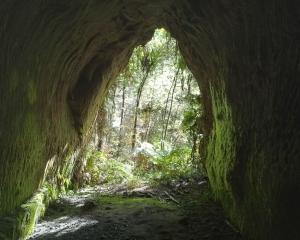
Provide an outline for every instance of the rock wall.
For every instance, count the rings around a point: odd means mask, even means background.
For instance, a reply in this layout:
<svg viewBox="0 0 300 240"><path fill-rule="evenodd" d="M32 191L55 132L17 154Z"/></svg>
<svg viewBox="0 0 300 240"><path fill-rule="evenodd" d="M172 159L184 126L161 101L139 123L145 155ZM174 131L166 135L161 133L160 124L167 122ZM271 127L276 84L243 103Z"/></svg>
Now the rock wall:
<svg viewBox="0 0 300 240"><path fill-rule="evenodd" d="M206 1L190 1L191 5L187 4L171 13L175 16L177 26L169 22L170 29L176 36L191 69L199 81L206 104L209 138L208 142L206 166L211 185L217 199L221 200L225 210L246 236L252 239L297 239L300 235L297 225L300 214L297 205L300 200L300 173L299 160L300 113L298 106L300 99L299 67L300 45L300 31L296 27L299 23L300 10L295 1L282 2L278 1Z"/></svg>
<svg viewBox="0 0 300 240"><path fill-rule="evenodd" d="M295 0L283 1L272 0L258 1L215 0L187 1L174 0L148 1L144 0L74 1L59 0L31 1L12 0L0 2L0 83L0 216L9 213L32 196L42 183L47 169L48 177L54 177L57 169L65 167L66 151L71 153L86 141L98 107L101 103L110 84L127 62L134 47L149 40L156 27L165 26L178 41L180 48L201 89L206 112L204 129L207 143L206 166L211 185L216 198L222 203L229 217L249 239L297 239L298 233L300 177L298 160L300 156L300 113L298 106L300 99L300 90L298 76L300 72L300 32L298 28L300 21L300 8Z"/></svg>

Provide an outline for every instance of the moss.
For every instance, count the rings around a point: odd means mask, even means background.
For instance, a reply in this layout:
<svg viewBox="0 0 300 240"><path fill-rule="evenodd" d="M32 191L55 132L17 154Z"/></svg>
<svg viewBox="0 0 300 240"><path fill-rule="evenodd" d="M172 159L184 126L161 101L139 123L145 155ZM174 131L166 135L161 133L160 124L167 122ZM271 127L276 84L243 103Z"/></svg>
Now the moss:
<svg viewBox="0 0 300 240"><path fill-rule="evenodd" d="M38 220L44 213L49 200L47 200L47 195L45 191L40 191L35 194L31 199L21 206L11 214L5 217L1 218L0 223L1 231L0 235L0 239L8 240L20 240L27 239L33 231L36 224Z"/></svg>
<svg viewBox="0 0 300 240"><path fill-rule="evenodd" d="M80 151L81 150L76 151L75 152L73 148L70 148L62 159L56 172L53 177L56 179L56 185L60 192L61 193L67 193L69 189L74 188L71 184L71 180L75 166L78 155Z"/></svg>
<svg viewBox="0 0 300 240"><path fill-rule="evenodd" d="M137 204L139 204L160 208L170 209L175 209L177 206L172 203L170 203L151 198L132 197L106 196L101 195L95 197L96 202L100 205L105 205L110 204L116 206L125 207L126 205L126 208L131 207L136 207Z"/></svg>
<svg viewBox="0 0 300 240"><path fill-rule="evenodd" d="M26 239L33 233L35 225L38 221L44 214L46 210L50 203L57 199L62 193L55 183L45 182L39 191L35 193L32 197L13 212L5 217L3 215L0 219L0 239L7 240L22 240Z"/></svg>
<svg viewBox="0 0 300 240"><path fill-rule="evenodd" d="M235 130L232 120L232 116L230 107L225 96L225 91L224 87L216 91L211 88L212 99L212 103L214 120L214 124L210 139L208 146L206 167L215 198L222 199L222 202L226 205L231 205L234 199L232 195L233 190L232 187L232 182L231 175L234 169L236 158L235 145L236 141Z"/></svg>
<svg viewBox="0 0 300 240"><path fill-rule="evenodd" d="M19 227L19 238L24 239L25 239L30 236L33 232L35 225L40 217L44 214L46 206L45 205L45 194L42 192L38 192L40 193L35 194L33 198L29 201L21 206L21 211L19 214L18 219L20 223L18 227Z"/></svg>
<svg viewBox="0 0 300 240"><path fill-rule="evenodd" d="M239 142L239 136L237 133L236 125L233 121L232 110L227 98L224 84L220 83L221 87L215 88L211 87L212 105L212 113L214 118L212 130L207 149L207 158L206 167L212 190L214 199L221 202L225 211L230 218L238 227L243 232L245 228L246 211L242 207L245 203L243 199L245 188L245 172L244 159L238 158L237 157ZM255 198L259 196L252 196Z"/></svg>
<svg viewBox="0 0 300 240"><path fill-rule="evenodd" d="M297 234L293 225L294 219L298 219L297 214L297 207L296 201L297 197L291 196L297 187L296 181L291 180L295 176L287 174L288 172L293 173L286 162L288 158L285 151L287 146L293 146L293 144L287 145L285 140L278 134L282 129L278 130L273 126L265 125L271 121L266 121L264 116L257 117L257 121L252 115L248 115L246 104L244 112L239 108L238 114L232 109L227 97L225 89L222 85L211 89L214 123L208 146L208 158L206 164L208 175L215 199L221 202L227 214L231 219L245 235L251 239L297 239ZM266 118L272 114L272 110L264 109L265 114L270 110L270 114L266 114ZM289 186L295 186L291 189L281 182L289 182ZM252 99L254 106L256 103L256 99ZM254 109L259 111L259 106ZM282 202L277 199L284 199ZM285 212L281 212L283 208Z"/></svg>
<svg viewBox="0 0 300 240"><path fill-rule="evenodd" d="M25 203L16 209L13 213L7 214L1 216L2 221L0 221L0 239L8 239L12 240L17 239L26 239L32 232L37 221L44 213L45 209L51 201L57 198L62 193L66 192L69 186L74 159L74 150L70 148L62 159L58 159L59 161L54 163L53 169L47 173L51 180L43 183L40 183L40 179L34 175L34 171L30 170L26 168L24 172L20 172L18 178L13 179L16 181L22 179L22 184L16 184L14 189L16 192L15 198L5 205L0 204L4 209L11 208L11 205L17 205L27 193L29 196L39 184L41 184L41 187L39 191ZM22 136L32 135L31 144L36 147L28 160L30 164L26 165L35 170L38 165L38 161L40 160L44 149L43 140L39 141L38 134L39 136L39 129L37 119L34 114L29 114L24 121L24 125L26 128ZM53 178L51 179L51 175L55 175L57 181L53 181ZM17 169L23 169L18 166L13 166ZM33 174L29 175L27 173L31 171ZM14 162L14 164L20 164L20 162ZM11 182L12 185L15 182ZM20 141L22 141L20 136Z"/></svg>
<svg viewBox="0 0 300 240"><path fill-rule="evenodd" d="M45 204L47 205L52 201L58 198L61 192L59 190L56 184L51 183L49 182L45 182L43 185L43 190L45 194Z"/></svg>
<svg viewBox="0 0 300 240"><path fill-rule="evenodd" d="M20 130L13 146L12 149L7 149L14 152L14 157L9 164L4 165L2 170L6 171L5 177L1 185L0 196L6 193L6 199L1 201L0 213L4 212L17 206L32 194L39 184L40 180L38 174L42 172L42 169L40 163L41 159L45 159L45 142L44 137L41 137L42 130L38 119L34 113L28 112L22 122L20 120ZM9 169L15 169L15 172L9 171Z"/></svg>

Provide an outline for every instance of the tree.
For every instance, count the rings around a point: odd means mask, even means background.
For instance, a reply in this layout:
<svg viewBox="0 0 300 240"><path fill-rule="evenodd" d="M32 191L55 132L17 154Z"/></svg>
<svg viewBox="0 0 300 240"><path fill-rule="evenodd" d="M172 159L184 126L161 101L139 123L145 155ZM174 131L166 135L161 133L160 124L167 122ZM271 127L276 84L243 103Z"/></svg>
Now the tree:
<svg viewBox="0 0 300 240"><path fill-rule="evenodd" d="M155 67L157 63L158 57L159 52L156 52L145 47L143 47L142 50L143 55L142 53L140 60L142 69L142 77L139 85L137 91L137 95L135 109L134 121L132 139L132 144L131 146L132 150L134 149L136 144L137 126L138 114L140 102L141 97L144 86L151 72Z"/></svg>
<svg viewBox="0 0 300 240"><path fill-rule="evenodd" d="M185 110L189 108L189 103L187 95L194 94L197 87L191 73L189 72L181 55L175 40L171 38L165 31L160 30L155 33L153 40L148 43L144 46L140 46L135 49L128 65L118 78L115 91L111 91L108 99L107 110L110 115L110 123L108 132L110 136L109 143L111 149L117 150L113 151L114 157L122 158L126 155L130 158L133 149L137 147L137 143L146 141L164 150L185 146L189 148L195 145L191 136L192 132L180 128Z"/></svg>

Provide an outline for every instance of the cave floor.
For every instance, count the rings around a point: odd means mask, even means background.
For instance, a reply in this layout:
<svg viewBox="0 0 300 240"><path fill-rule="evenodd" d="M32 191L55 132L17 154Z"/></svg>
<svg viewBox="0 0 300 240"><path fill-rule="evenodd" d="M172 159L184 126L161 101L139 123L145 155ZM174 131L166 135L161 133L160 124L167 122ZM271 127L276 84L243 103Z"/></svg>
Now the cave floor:
<svg viewBox="0 0 300 240"><path fill-rule="evenodd" d="M159 189L158 191L148 190L144 188L133 191L120 191L116 194L96 188L84 189L75 194L63 197L52 203L50 205L44 217L38 224L33 234L30 239L74 239L78 240L89 239L112 240L192 240L205 239L224 240L241 239L239 234L224 217L220 207L211 200L208 188L207 186L197 186L197 189L193 188L175 193L168 189Z"/></svg>

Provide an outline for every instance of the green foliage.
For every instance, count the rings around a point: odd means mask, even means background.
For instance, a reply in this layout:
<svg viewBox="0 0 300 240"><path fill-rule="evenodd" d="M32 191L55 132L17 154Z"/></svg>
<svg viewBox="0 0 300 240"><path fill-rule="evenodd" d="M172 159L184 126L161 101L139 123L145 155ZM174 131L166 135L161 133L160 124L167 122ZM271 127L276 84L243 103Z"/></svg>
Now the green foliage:
<svg viewBox="0 0 300 240"><path fill-rule="evenodd" d="M39 217L40 217L44 214L45 210L44 197L45 197L44 193L40 192L35 195L30 201L25 204L21 206L22 210L19 217L19 221L22 223L19 225L20 229L20 238L22 239L26 239L33 232L35 224L37 223Z"/></svg>
<svg viewBox="0 0 300 240"><path fill-rule="evenodd" d="M195 169L190 159L191 149L187 148L183 148L181 149L176 149L165 155L158 158L149 158L152 168L144 168L140 167L135 170L137 174L150 182L150 183L155 185L160 184L167 185L174 181L182 179L187 179L192 178L198 174L199 174Z"/></svg>
<svg viewBox="0 0 300 240"><path fill-rule="evenodd" d="M153 185L168 185L175 181L192 179L198 175L199 175L199 171L194 166L190 157L191 153L191 149L187 147L179 149L176 149L164 155L162 153L159 157L147 156L141 154L137 155L131 162L132 165L134 160L135 165L133 171L131 168L132 166L107 157L101 152L93 150L90 150L88 154L87 163L85 169L85 173L90 175L91 178L89 184L93 186L99 184L116 184L125 183L128 189L132 189L140 186L142 182L148 182Z"/></svg>
<svg viewBox="0 0 300 240"><path fill-rule="evenodd" d="M184 71L187 69L187 66L185 61L182 55L180 54L178 48L176 53L177 59L177 68L181 71L183 72Z"/></svg>
<svg viewBox="0 0 300 240"><path fill-rule="evenodd" d="M87 158L87 162L85 170L86 173L90 174L90 182L89 180L90 185L96 185L102 183L109 183L114 184L121 183L127 179L130 175L124 164L114 159L108 159L105 155L105 154L99 151L94 150L90 150L88 153Z"/></svg>
<svg viewBox="0 0 300 240"><path fill-rule="evenodd" d="M187 107L184 112L184 116L182 121L181 126L184 131L198 131L199 129L199 121L200 121L203 114L203 110L201 105L200 102L200 97L199 95L195 95L190 94L184 98L190 104L187 104Z"/></svg>
<svg viewBox="0 0 300 240"><path fill-rule="evenodd" d="M176 40L172 38L168 32L163 29L158 29L154 34L152 40L145 45L137 47L134 51L127 67L117 79L117 85L111 92L106 103L107 119L104 142L103 153L93 151L87 158L86 170L91 176L91 184L107 183L127 181L127 185L131 187L138 186L141 180L159 184L167 184L174 180L192 177L195 173L196 152L200 137L199 133L202 110L198 85L189 70L179 50ZM128 171L124 162L134 165L132 172ZM134 135L134 150L132 146L132 135ZM148 148L144 148L147 144L153 146ZM162 149L164 152L159 152L155 149Z"/></svg>
<svg viewBox="0 0 300 240"><path fill-rule="evenodd" d="M197 111L194 111L196 110L192 108L187 110L184 113L184 118L181 124L182 129L186 131L188 131L195 127L195 126L197 119L198 115Z"/></svg>
<svg viewBox="0 0 300 240"><path fill-rule="evenodd" d="M131 174L126 181L126 185L127 189L131 190L135 188L141 187L143 182L138 176Z"/></svg>
<svg viewBox="0 0 300 240"><path fill-rule="evenodd" d="M46 198L48 202L49 202L58 198L59 196L60 191L58 189L56 185L56 184L51 183L49 182L45 182L43 186L45 190L45 192L47 196Z"/></svg>
<svg viewBox="0 0 300 240"><path fill-rule="evenodd" d="M134 50L132 55L127 66L120 76L118 80L120 82L124 82L126 86L135 83L139 83L140 79L146 72L151 76L155 76L161 73L163 69L166 64L173 64L173 59L178 53L176 46L176 40L172 39L169 33L163 29L158 29L154 34L153 39L144 46L139 46ZM180 61L181 65L184 65L183 61Z"/></svg>

